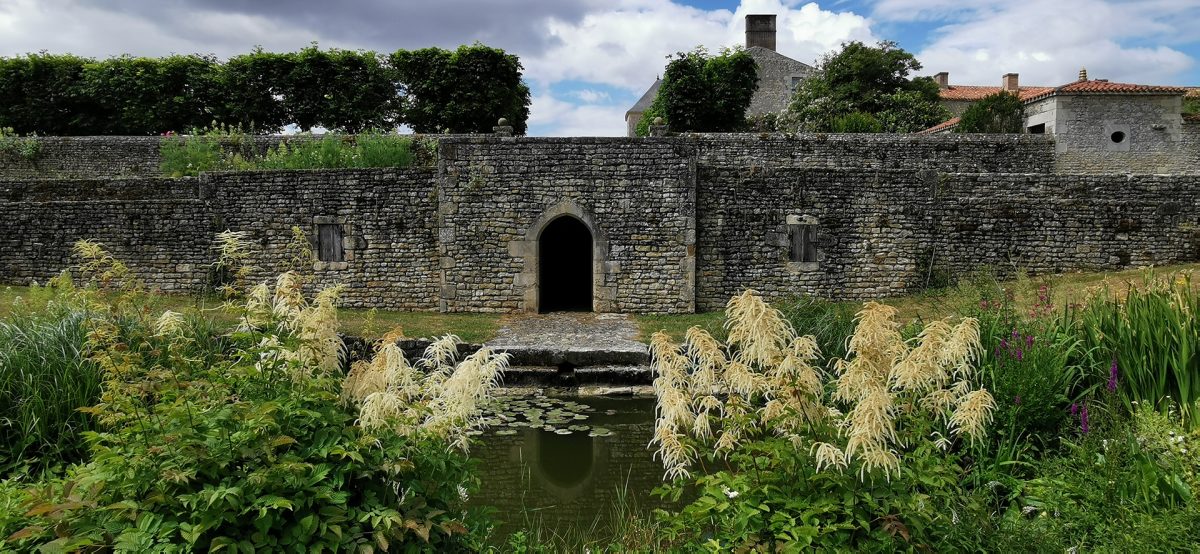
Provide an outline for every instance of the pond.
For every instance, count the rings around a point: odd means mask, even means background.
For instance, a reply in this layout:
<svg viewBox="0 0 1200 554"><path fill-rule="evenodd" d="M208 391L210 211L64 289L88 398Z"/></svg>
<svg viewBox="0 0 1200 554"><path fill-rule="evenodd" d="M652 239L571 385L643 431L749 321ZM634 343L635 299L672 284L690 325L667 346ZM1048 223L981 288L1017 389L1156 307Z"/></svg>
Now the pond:
<svg viewBox="0 0 1200 554"><path fill-rule="evenodd" d="M563 397L537 396L499 398L488 416L489 427L479 438L470 455L481 463L476 467L482 481L481 488L471 499L472 506L493 508L492 517L498 526L492 536L500 538L522 529L536 527L561 534L584 529L590 534L603 534L617 513L646 513L663 503L650 492L663 481L663 469L648 446L652 437L655 401L651 398L611 397Z"/></svg>

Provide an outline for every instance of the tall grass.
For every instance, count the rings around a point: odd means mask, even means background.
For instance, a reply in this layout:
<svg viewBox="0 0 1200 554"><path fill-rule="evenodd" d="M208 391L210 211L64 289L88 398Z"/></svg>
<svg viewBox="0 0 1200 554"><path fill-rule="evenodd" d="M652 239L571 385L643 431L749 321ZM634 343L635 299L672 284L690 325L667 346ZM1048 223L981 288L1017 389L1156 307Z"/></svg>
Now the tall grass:
<svg viewBox="0 0 1200 554"><path fill-rule="evenodd" d="M1092 301L1079 314L1079 323L1086 346L1093 349L1093 366L1096 380L1120 395L1122 402L1131 413L1135 403L1149 403L1164 413L1176 404L1191 429L1200 428L1200 321L1197 314L1200 309L1200 294L1193 285L1189 273L1157 279L1148 276L1146 287L1131 287L1124 296L1114 299L1104 295Z"/></svg>
<svg viewBox="0 0 1200 554"><path fill-rule="evenodd" d="M247 135L235 130L219 129L211 131L198 131L191 137L167 137L160 146L161 172L168 177L196 176L203 172L220 171L244 171L282 169L323 169L408 167L417 161L417 149L426 147L410 137L386 133L366 133L354 135L327 134L319 136L304 136L286 139L260 155L254 151Z"/></svg>
<svg viewBox="0 0 1200 554"><path fill-rule="evenodd" d="M79 433L94 428L92 419L76 409L94 404L99 397L101 377L98 367L84 355L87 333L85 326L86 314L80 306L53 301L42 314L17 313L0 323L0 475L27 467L37 472L81 460L86 448Z"/></svg>

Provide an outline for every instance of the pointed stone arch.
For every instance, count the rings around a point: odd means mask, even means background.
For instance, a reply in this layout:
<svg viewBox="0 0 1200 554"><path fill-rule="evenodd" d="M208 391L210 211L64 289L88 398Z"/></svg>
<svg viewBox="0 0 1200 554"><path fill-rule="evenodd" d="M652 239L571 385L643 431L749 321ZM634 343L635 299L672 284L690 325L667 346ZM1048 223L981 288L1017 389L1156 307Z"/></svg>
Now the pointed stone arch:
<svg viewBox="0 0 1200 554"><path fill-rule="evenodd" d="M523 240L513 241L510 245L510 252L514 257L523 258L523 269L516 279L516 287L523 300L523 312L538 313L540 305L540 282L539 239L548 225L562 217L571 217L582 223L590 231L592 242L592 312L609 312L615 309L615 292L613 274L618 269L608 262L608 240L590 212L571 199L563 199L545 210L529 227Z"/></svg>

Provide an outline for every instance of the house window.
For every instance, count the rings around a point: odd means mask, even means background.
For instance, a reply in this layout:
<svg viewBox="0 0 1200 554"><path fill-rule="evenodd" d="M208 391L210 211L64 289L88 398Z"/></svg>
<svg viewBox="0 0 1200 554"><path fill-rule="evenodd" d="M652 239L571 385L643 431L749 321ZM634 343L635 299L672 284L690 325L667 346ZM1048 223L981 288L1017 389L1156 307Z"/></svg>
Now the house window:
<svg viewBox="0 0 1200 554"><path fill-rule="evenodd" d="M318 260L322 262L341 262L345 261L345 253L343 245L343 225L339 224L326 224L322 223L317 225L318 231Z"/></svg>
<svg viewBox="0 0 1200 554"><path fill-rule="evenodd" d="M794 93L800 86L803 82L805 78L804 76L789 76L789 83L790 90Z"/></svg>
<svg viewBox="0 0 1200 554"><path fill-rule="evenodd" d="M1028 132L1031 134L1046 134L1046 127L1045 123L1041 123L1033 126L1028 127Z"/></svg>
<svg viewBox="0 0 1200 554"><path fill-rule="evenodd" d="M790 245L789 254L789 260L792 262L809 263L818 261L816 244L817 232L817 225L812 223L788 224L789 241Z"/></svg>

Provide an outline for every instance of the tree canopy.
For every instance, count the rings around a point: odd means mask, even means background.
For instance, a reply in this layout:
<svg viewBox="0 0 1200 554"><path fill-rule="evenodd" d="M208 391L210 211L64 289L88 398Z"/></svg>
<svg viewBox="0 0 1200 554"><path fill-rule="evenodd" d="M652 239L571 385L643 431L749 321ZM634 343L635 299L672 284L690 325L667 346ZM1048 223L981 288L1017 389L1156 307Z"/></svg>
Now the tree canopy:
<svg viewBox="0 0 1200 554"><path fill-rule="evenodd" d="M461 46L455 52L433 47L412 51L398 51L389 58L403 89L400 112L402 120L418 132L433 133L445 130L464 133L489 132L500 117L507 118L517 134L524 134L529 113L530 89L521 81L522 67L517 56L508 54L501 50L476 44L471 46Z"/></svg>
<svg viewBox="0 0 1200 554"><path fill-rule="evenodd" d="M1024 129L1024 107L1017 95L1004 91L1000 91L982 99L968 107L961 117L954 131L961 133L1021 133Z"/></svg>
<svg viewBox="0 0 1200 554"><path fill-rule="evenodd" d="M821 132L836 132L838 121L843 121L851 114L866 114L878 121L880 131L901 133L918 131L944 121L950 115L940 104L937 84L929 78L910 78L922 67L916 57L889 41L882 41L873 47L854 40L844 44L839 52L827 54L818 65L816 72L802 83L780 123L781 128L798 131ZM860 116L855 116L854 121L866 121Z"/></svg>
<svg viewBox="0 0 1200 554"><path fill-rule="evenodd" d="M647 123L655 117L663 117L675 132L727 132L743 130L747 125L745 113L757 88L757 64L744 49L727 49L716 55L710 55L702 47L688 52L680 52L671 57L663 76L660 88L651 107L644 113L638 129L639 134L644 135Z"/></svg>
<svg viewBox="0 0 1200 554"><path fill-rule="evenodd" d="M530 100L528 87L521 80L522 68L516 56L480 44L464 46L453 52L430 49L381 55L371 51L323 50L315 44L296 53L271 53L260 49L219 62L215 57L194 55L153 58L125 56L99 60L70 55L40 53L0 59L0 127L10 127L20 134L67 135L151 135L219 125L271 133L293 124L305 131L316 127L345 132L359 132L407 124L420 132L489 132L499 117L507 117L518 133L524 133Z"/></svg>

